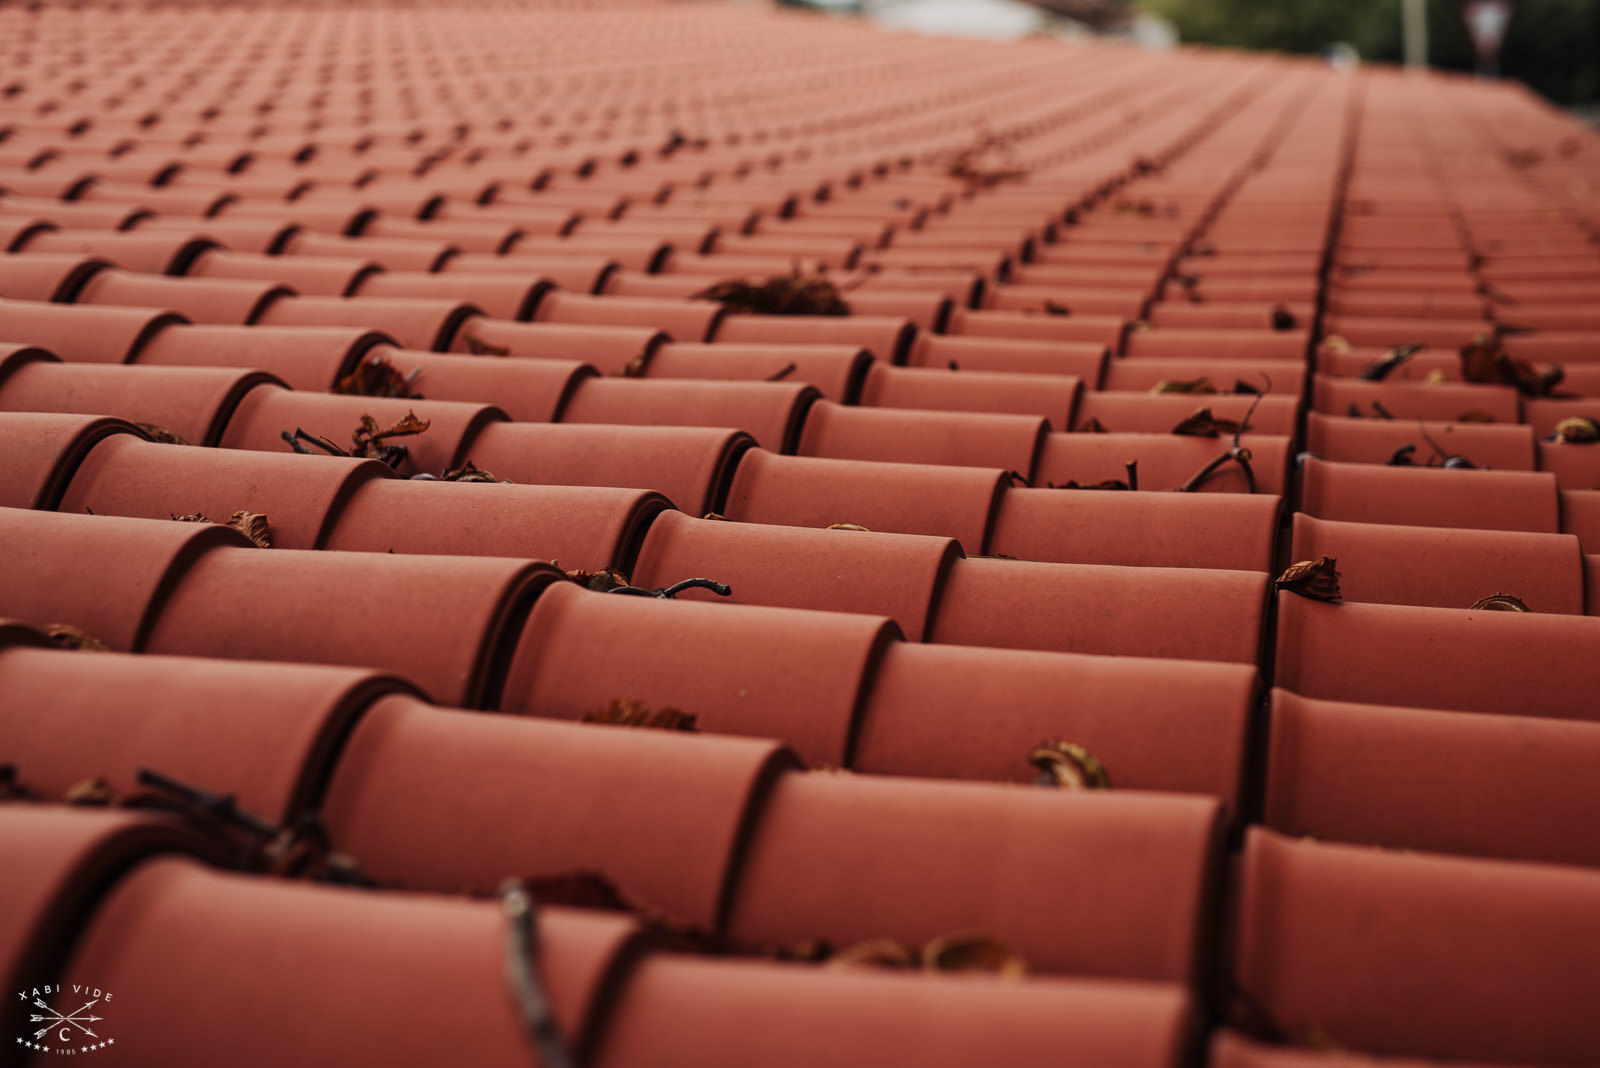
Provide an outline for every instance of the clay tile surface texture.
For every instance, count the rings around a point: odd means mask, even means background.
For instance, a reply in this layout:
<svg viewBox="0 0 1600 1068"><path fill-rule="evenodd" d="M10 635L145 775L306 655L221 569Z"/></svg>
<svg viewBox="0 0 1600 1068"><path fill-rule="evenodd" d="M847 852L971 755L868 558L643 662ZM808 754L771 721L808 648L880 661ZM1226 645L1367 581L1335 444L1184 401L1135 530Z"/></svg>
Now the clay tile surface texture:
<svg viewBox="0 0 1600 1068"><path fill-rule="evenodd" d="M1033 34L988 40L909 33L876 7L822 19L793 5L645 0L178 4L0 4L0 963L23 1004L0 1022L0 1066L104 1051L159 1065L468 1064L672 1068L1054 1065L1309 1068L1315 1063L1571 1068L1600 1062L1600 839L1592 813L1600 751L1600 140L1515 80L1209 47L1127 48L1133 4L1063 0ZM81 982L105 992L81 1030L49 1026Z"/></svg>

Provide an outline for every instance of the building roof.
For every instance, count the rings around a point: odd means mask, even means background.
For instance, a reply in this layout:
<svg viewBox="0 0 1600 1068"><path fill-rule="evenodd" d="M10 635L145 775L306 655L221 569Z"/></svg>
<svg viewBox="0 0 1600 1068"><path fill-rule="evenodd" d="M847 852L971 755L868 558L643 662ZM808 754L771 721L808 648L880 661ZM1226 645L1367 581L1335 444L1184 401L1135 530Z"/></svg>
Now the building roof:
<svg viewBox="0 0 1600 1068"><path fill-rule="evenodd" d="M0 855L0 974L22 994L0 1062L89 1048L157 1064L442 1063L626 1066L1089 1064L1287 1068L1323 1063L1577 1066L1600 1061L1591 997L1600 962L1600 833L1591 811L1600 750L1600 138L1514 85L1281 57L1079 40L954 41L764 6L617 2L0 6Z"/></svg>

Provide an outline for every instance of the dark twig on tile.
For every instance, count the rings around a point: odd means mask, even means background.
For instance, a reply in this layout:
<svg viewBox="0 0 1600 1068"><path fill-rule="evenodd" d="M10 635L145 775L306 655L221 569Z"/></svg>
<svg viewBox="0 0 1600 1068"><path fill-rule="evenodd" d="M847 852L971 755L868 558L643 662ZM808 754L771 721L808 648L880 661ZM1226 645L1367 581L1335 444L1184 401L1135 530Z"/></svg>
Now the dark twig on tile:
<svg viewBox="0 0 1600 1068"><path fill-rule="evenodd" d="M351 858L333 850L331 838L323 822L314 814L304 813L293 826L278 827L237 804L234 794L220 795L143 767L136 772L139 785L151 788L151 793L122 799L125 807L169 807L193 817L211 821L225 831L243 833L247 840L241 848L240 865L246 869L281 877L345 885L368 886L373 885Z"/></svg>
<svg viewBox="0 0 1600 1068"><path fill-rule="evenodd" d="M1415 342L1398 346L1388 351L1361 371L1357 377L1361 380L1372 381L1382 381L1393 371L1427 347L1423 343Z"/></svg>
<svg viewBox="0 0 1600 1068"><path fill-rule="evenodd" d="M298 427L292 432L282 431L279 436L297 453L315 455L312 449L305 446L310 445L330 455L348 457L353 454L324 437L312 435Z"/></svg>
<svg viewBox="0 0 1600 1068"><path fill-rule="evenodd" d="M1266 392L1257 395L1235 430L1229 447L1178 488L1178 492L1196 492L1224 463L1236 462L1243 473L1249 493L1253 494L1258 490L1250 460L1254 457L1250 450L1241 445L1241 435L1250 425L1251 419ZM1267 380L1267 393L1271 388L1271 382Z"/></svg>
<svg viewBox="0 0 1600 1068"><path fill-rule="evenodd" d="M247 810L238 806L234 795L218 795L147 768L137 770L137 783L177 798L191 811L210 817L221 823L244 831L259 838L270 839L278 833L278 828Z"/></svg>
<svg viewBox="0 0 1600 1068"><path fill-rule="evenodd" d="M780 381L797 370L797 365L791 361L784 367L770 375L766 376L765 381L772 382Z"/></svg>
<svg viewBox="0 0 1600 1068"><path fill-rule="evenodd" d="M568 1049L543 986L539 969L539 944L536 926L538 903L521 880L510 880L501 889L501 903L508 927L505 964L506 978L521 1021L541 1063L548 1068L577 1068L577 1061Z"/></svg>
<svg viewBox="0 0 1600 1068"><path fill-rule="evenodd" d="M1446 469L1475 469L1476 465L1463 455L1447 453L1427 432L1423 421L1419 418L1419 432L1436 455L1429 460L1428 466L1433 467L1435 459L1440 460L1440 466Z"/></svg>
<svg viewBox="0 0 1600 1068"><path fill-rule="evenodd" d="M620 586L607 590L607 593L670 599L689 589L707 589L719 596L726 597L731 595L732 587L708 578L698 577L683 580L670 586L654 589L647 589L631 586Z"/></svg>

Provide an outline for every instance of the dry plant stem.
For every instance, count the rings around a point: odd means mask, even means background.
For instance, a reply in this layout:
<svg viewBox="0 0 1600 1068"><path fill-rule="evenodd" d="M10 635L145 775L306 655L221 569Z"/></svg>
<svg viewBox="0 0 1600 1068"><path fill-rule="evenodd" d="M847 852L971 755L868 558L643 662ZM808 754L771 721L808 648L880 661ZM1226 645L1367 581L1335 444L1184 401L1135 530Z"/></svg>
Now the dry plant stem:
<svg viewBox="0 0 1600 1068"><path fill-rule="evenodd" d="M1224 464L1231 461L1238 464L1245 478L1248 493L1253 494L1257 493L1257 485L1250 461L1252 457L1251 451L1240 444L1240 436L1250 425L1250 421L1265 393L1256 395L1234 434L1229 448L1211 461L1181 486L1177 492L1195 492ZM1271 387L1269 379L1268 384L1269 392Z"/></svg>
<svg viewBox="0 0 1600 1068"><path fill-rule="evenodd" d="M566 1046L539 974L539 947L536 922L538 905L533 896L520 881L510 880L502 889L501 898L502 910L507 920L508 935L506 944L505 975L522 1025L542 1064L549 1068L577 1068L577 1062Z"/></svg>
<svg viewBox="0 0 1600 1068"><path fill-rule="evenodd" d="M652 590L631 586L619 586L605 592L633 596L643 596L669 599L686 590L694 588L706 589L722 597L731 596L732 587L708 578L698 577L683 580L670 586Z"/></svg>

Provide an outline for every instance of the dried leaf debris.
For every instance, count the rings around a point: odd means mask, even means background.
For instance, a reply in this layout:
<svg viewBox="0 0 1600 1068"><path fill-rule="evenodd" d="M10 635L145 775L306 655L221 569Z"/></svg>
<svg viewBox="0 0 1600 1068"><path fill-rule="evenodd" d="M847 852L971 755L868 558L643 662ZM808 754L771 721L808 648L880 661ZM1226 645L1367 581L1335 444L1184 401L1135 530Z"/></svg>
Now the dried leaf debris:
<svg viewBox="0 0 1600 1068"><path fill-rule="evenodd" d="M1290 565L1276 581L1275 587L1307 598L1330 602L1339 602L1342 596L1339 585L1340 574L1336 567L1337 559L1323 555L1315 561L1303 561Z"/></svg>
<svg viewBox="0 0 1600 1068"><path fill-rule="evenodd" d="M1554 442L1570 444L1593 444L1600 443L1600 420L1586 416L1572 416L1558 422L1550 439Z"/></svg>
<svg viewBox="0 0 1600 1068"><path fill-rule="evenodd" d="M1241 422L1215 416L1210 407L1203 407L1195 410L1172 428L1171 433L1180 436L1219 437L1225 434L1239 434L1248 428L1248 420Z"/></svg>
<svg viewBox="0 0 1600 1068"><path fill-rule="evenodd" d="M227 522L222 524L238 531L259 548L272 548L271 533L268 518L265 514L240 510L232 513ZM173 521L184 522L214 524L216 521L201 513L189 513L184 515L171 515Z"/></svg>
<svg viewBox="0 0 1600 1068"><path fill-rule="evenodd" d="M383 354L376 354L360 362L354 370L339 379L332 391L339 394L392 398L421 399L419 395L412 392L411 387L421 372L420 366L405 374Z"/></svg>
<svg viewBox="0 0 1600 1068"><path fill-rule="evenodd" d="M588 711L582 715L581 722L586 723L687 732L696 731L697 716L668 706L653 709L639 701L618 698L612 700L605 709Z"/></svg>
<svg viewBox="0 0 1600 1068"><path fill-rule="evenodd" d="M107 643L76 626L64 623L53 623L42 628L45 635L55 647L73 651L110 652L111 648Z"/></svg>
<svg viewBox="0 0 1600 1068"><path fill-rule="evenodd" d="M1220 392L1209 377L1202 376L1194 379L1184 380L1162 379L1148 391L1153 395L1170 394L1216 394Z"/></svg>
<svg viewBox="0 0 1600 1068"><path fill-rule="evenodd" d="M1530 362L1512 357L1505 350L1499 334L1478 334L1473 342L1460 348L1462 379L1469 383L1514 386L1522 395L1536 398L1553 396L1564 378L1564 369L1559 365L1553 365L1543 371L1537 370Z"/></svg>
<svg viewBox="0 0 1600 1068"><path fill-rule="evenodd" d="M136 422L135 425L145 432L154 442L179 445L186 445L190 444L185 439L173 431L163 426L157 424L144 422Z"/></svg>
<svg viewBox="0 0 1600 1068"><path fill-rule="evenodd" d="M1027 760L1039 771L1034 784L1056 788L1082 790L1111 788L1110 778L1103 764L1085 748L1076 744L1060 740L1042 742L1028 753Z"/></svg>
<svg viewBox="0 0 1600 1068"><path fill-rule="evenodd" d="M851 309L836 285L821 272L806 274L796 267L791 274L774 276L759 284L740 279L722 282L695 293L693 299L711 300L736 313L776 316L793 315L820 316L848 316Z"/></svg>
<svg viewBox="0 0 1600 1068"><path fill-rule="evenodd" d="M447 470L440 476L439 481L454 482L511 484L510 480L498 478L490 472L477 467L469 458L461 466Z"/></svg>
<svg viewBox="0 0 1600 1068"><path fill-rule="evenodd" d="M777 954L792 959L824 960L828 968L843 969L867 967L900 970L919 970L931 973L979 973L1014 979L1026 976L1028 972L1026 961L998 939L984 932L961 932L933 938L920 946L910 945L891 938L874 938L832 951L824 943L807 943Z"/></svg>
<svg viewBox="0 0 1600 1068"><path fill-rule="evenodd" d="M1469 610L1476 611L1492 611L1526 613L1533 612L1526 603L1518 597L1510 594L1498 592L1490 596L1479 599L1470 606Z"/></svg>
<svg viewBox="0 0 1600 1068"><path fill-rule="evenodd" d="M397 470L409 457L407 446L393 443L390 439L417 436L430 429L431 421L417 417L409 408L406 414L389 427L382 427L370 413L363 413L359 424L352 433L352 447L344 448L324 437L312 434L298 427L292 432L285 430L279 435L297 453L312 454L314 449L335 456L376 459Z"/></svg>

